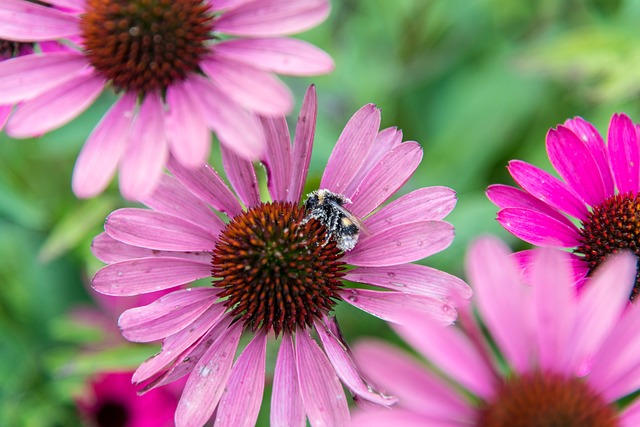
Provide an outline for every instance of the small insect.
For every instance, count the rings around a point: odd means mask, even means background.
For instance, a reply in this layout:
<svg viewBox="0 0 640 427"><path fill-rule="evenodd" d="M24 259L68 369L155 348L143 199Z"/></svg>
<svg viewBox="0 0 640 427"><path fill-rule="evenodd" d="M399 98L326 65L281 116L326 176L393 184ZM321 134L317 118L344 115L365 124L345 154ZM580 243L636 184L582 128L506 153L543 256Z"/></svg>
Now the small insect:
<svg viewBox="0 0 640 427"><path fill-rule="evenodd" d="M330 240L328 239L333 238L338 248L344 252L352 250L357 243L362 225L356 216L342 206L346 203L352 203L349 199L344 196L325 189L320 189L308 194L305 202L305 206L307 213L305 222L311 219L317 219L327 230L327 239L325 245Z"/></svg>

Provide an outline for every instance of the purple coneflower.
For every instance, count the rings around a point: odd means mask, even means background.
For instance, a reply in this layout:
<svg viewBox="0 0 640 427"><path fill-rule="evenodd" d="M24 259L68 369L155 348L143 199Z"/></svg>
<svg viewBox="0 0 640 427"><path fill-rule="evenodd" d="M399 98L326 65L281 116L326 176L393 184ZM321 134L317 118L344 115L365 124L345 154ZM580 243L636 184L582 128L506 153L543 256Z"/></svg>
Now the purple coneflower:
<svg viewBox="0 0 640 427"><path fill-rule="evenodd" d="M474 321L470 310L462 314L463 328L443 328L426 319L414 318L397 328L403 337L430 362L430 369L404 352L377 341L362 342L355 346L354 354L362 369L378 386L399 398L399 404L393 410L360 412L353 417L354 427L402 426L467 427L529 426L598 427L635 427L640 425L640 400L622 407L619 401L640 388L640 353L636 334L640 326L640 307L628 303L628 294L635 281L636 257L628 252L615 255L598 268L581 294L576 296L567 252L548 248L537 250L531 269L533 286L524 285L517 265L504 245L496 239L484 238L472 246L466 268L475 297L475 308L486 330Z"/></svg>
<svg viewBox="0 0 640 427"><path fill-rule="evenodd" d="M313 27L327 17L330 8L327 0L67 0L49 0L36 3L23 0L3 0L0 4L0 38L22 42L60 41L74 48L61 52L42 52L0 63L0 104L21 103L9 120L5 130L11 136L21 138L41 135L70 121L91 105L107 85L121 95L89 137L76 163L73 179L73 191L80 197L90 197L102 192L118 168L121 191L125 197L136 200L150 194L158 183L169 154L186 167L196 167L207 160L210 148L209 128L215 132L224 147L243 157L257 159L264 153L264 141L259 124L250 112L271 116L286 114L292 109L292 98L288 88L273 74L308 75L325 73L333 70L333 61L326 53L305 42L284 36Z"/></svg>
<svg viewBox="0 0 640 427"><path fill-rule="evenodd" d="M348 423L349 413L341 382L352 392L356 401L387 405L395 399L377 393L360 375L331 311L338 301L343 301L390 322L396 322L407 309L427 313L441 324L449 324L456 318L455 303L470 297L470 290L462 280L429 267L411 263L445 249L453 240L454 228L442 220L455 205L455 192L445 187L421 188L381 207L414 173L423 155L417 142L402 142L402 133L393 127L379 132L380 112L373 104L362 107L347 123L329 159L319 187L345 202L340 209L349 224L362 225L358 242L349 252L338 249L339 236L331 234L320 219L312 218L301 201L313 143L317 104L313 86L304 100L292 145L284 117L262 119L267 145L265 165L270 201L262 201L252 163L228 152L223 161L235 195L209 165L192 171L171 160L168 165L174 177L164 176L155 192L142 200L150 209L126 208L114 212L106 219L105 232L95 239L92 251L108 264L93 277L94 289L107 294L124 296L157 291L207 277L214 285L175 291L149 305L124 312L119 321L125 337L133 341L164 340L161 352L141 365L132 378L147 390L190 375L176 413L178 426L201 426L215 412L216 425L253 426L260 408L265 380L265 356L268 337L275 337L280 347L275 367L271 405L271 425L303 426L307 417L313 426L340 426ZM248 341L241 354L234 358L243 333Z"/></svg>
<svg viewBox="0 0 640 427"><path fill-rule="evenodd" d="M594 126L579 117L568 120L562 125L549 131L546 138L546 145L549 158L561 179L524 161L512 160L507 169L523 190L504 185L493 185L488 188L487 195L500 209L497 218L501 225L516 236L534 245L573 249L572 261L577 279L586 277L598 267L608 255L627 248L640 256L640 200L638 196L640 188L640 145L636 127L629 117L623 114L615 114L611 120L606 144ZM530 250L515 254L525 268L530 264ZM630 299L634 300L640 290L640 275L630 295ZM579 221L579 225L574 224L573 219Z"/></svg>

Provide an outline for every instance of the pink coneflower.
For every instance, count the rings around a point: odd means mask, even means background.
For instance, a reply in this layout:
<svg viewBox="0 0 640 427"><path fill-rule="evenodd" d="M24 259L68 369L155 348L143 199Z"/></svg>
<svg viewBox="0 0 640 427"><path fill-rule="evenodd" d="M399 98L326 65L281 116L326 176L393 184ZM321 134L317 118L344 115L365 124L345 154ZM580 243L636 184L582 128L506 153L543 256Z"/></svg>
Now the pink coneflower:
<svg viewBox="0 0 640 427"><path fill-rule="evenodd" d="M150 194L158 183L169 154L186 167L196 167L207 160L210 147L209 128L216 133L224 148L246 158L258 159L264 152L264 140L259 124L250 112L271 116L286 114L292 109L292 98L288 88L273 74L312 75L331 72L334 63L327 54L307 43L284 36L313 27L328 16L328 0L52 0L38 2L58 7L48 7L23 0L3 0L0 4L0 38L24 42L62 41L77 48L64 52L34 54L0 63L0 104L22 103L7 122L6 131L10 136L21 138L41 135L70 121L84 111L108 85L120 96L89 137L76 163L73 178L73 190L80 197L91 197L103 191L119 166L120 189L125 197L136 200Z"/></svg>
<svg viewBox="0 0 640 427"><path fill-rule="evenodd" d="M422 148L415 142L402 142L402 133L393 127L379 132L380 111L372 105L363 106L348 122L331 154L320 185L323 195L337 194L344 202L334 223L311 217L301 202L315 133L316 97L312 86L304 100L292 146L284 117L262 120L267 141L266 169L270 202L261 201L253 164L234 155L222 158L237 198L209 165L191 171L172 160L168 166L174 177L164 176L155 192L142 201L152 209L118 209L107 218L105 232L94 240L93 251L109 264L94 276L93 286L102 293L125 296L155 291L203 278L213 279L213 285L173 292L150 305L125 312L119 320L124 336L133 341L164 340L162 351L139 367L132 379L150 389L170 382L190 374L175 417L179 426L201 426L215 410L216 425L253 426L261 404L265 377L266 338L274 335L280 346L275 368L271 406L271 425L303 425L307 417L312 426L342 426L349 421L347 402L340 381L352 392L356 401L369 401L386 406L395 400L378 393L361 377L331 311L340 300L394 323L407 308L428 313L441 324L450 324L456 317L454 302L470 297L470 289L460 279L414 262L446 248L453 239L453 226L442 220L455 205L455 192L445 187L421 188L381 207L411 176L422 158ZM362 226L357 243L347 251L339 250L340 235L330 234L328 228L356 223ZM243 332L249 341L234 363L234 356Z"/></svg>
<svg viewBox="0 0 640 427"><path fill-rule="evenodd" d="M497 218L501 225L518 237L535 245L573 249L572 261L577 279L584 278L597 268L608 255L623 249L630 249L640 256L640 244L638 231L640 226L640 145L636 129L630 118L623 114L615 114L610 121L607 145L594 126L577 116L547 133L546 144L549 159L562 179L557 178L545 171L522 161L512 160L507 169L524 191L504 185L493 185L488 188L487 195L500 209ZM530 250L516 254L525 268L530 262ZM640 290L640 275L630 295L632 301ZM574 225L573 218L580 221L580 225Z"/></svg>
<svg viewBox="0 0 640 427"><path fill-rule="evenodd" d="M537 250L531 274L534 287L522 283L518 267L505 246L496 239L484 238L472 245L467 262L467 271L475 296L475 308L486 330L475 323L470 311L462 315L464 328L443 328L426 319L416 317L397 328L405 339L430 362L431 369L392 346L374 341L359 343L353 351L363 371L379 386L398 397L400 403L393 410L362 412L354 416L354 426L431 426L522 427L545 426L581 427L635 427L640 425L640 400L624 408L617 404L619 400L640 388L640 350L637 344L637 331L640 326L640 307L629 304L627 296L635 281L636 257L626 251L603 263L589 280L589 284L578 297L574 291L567 252L548 248Z"/></svg>
<svg viewBox="0 0 640 427"><path fill-rule="evenodd" d="M98 374L92 379L83 395L77 397L77 406L84 425L90 427L173 427L173 416L178 403L178 396L168 389L164 388L152 391L142 396L138 396L135 386L131 382L132 372L107 372Z"/></svg>

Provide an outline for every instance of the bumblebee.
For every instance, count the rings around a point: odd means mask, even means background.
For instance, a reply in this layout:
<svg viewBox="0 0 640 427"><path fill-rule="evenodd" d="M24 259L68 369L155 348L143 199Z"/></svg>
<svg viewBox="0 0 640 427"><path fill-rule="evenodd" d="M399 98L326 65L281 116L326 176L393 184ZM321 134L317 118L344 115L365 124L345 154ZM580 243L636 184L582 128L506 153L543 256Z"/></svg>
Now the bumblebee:
<svg viewBox="0 0 640 427"><path fill-rule="evenodd" d="M352 250L357 243L362 226L358 218L342 206L347 203L352 203L349 199L344 196L325 189L320 189L308 194L305 203L306 214L305 222L311 219L316 219L327 229L326 244L332 237L338 248L344 252Z"/></svg>

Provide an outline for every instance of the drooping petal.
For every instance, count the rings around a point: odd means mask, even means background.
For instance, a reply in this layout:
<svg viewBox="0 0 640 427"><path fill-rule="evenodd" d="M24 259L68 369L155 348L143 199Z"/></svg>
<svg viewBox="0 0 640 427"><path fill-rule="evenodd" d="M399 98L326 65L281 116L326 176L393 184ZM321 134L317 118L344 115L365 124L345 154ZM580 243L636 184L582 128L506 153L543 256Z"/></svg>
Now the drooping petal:
<svg viewBox="0 0 640 427"><path fill-rule="evenodd" d="M225 145L221 145L220 148L224 169L227 177L233 188L240 199L244 203L246 207L251 207L260 203L260 193L254 167L252 161L237 155L235 151Z"/></svg>
<svg viewBox="0 0 640 427"><path fill-rule="evenodd" d="M266 167L269 192L273 200L286 200L288 195L291 178L291 145L289 132L285 117L281 116L272 118L262 117L261 120L267 143L266 157L263 161Z"/></svg>
<svg viewBox="0 0 640 427"><path fill-rule="evenodd" d="M136 101L134 94L125 94L109 110L94 129L84 145L76 161L72 179L72 188L77 197L86 198L95 196L103 191L114 176L118 164L126 146L126 142Z"/></svg>
<svg viewBox="0 0 640 427"><path fill-rule="evenodd" d="M608 152L611 163L611 167L617 188L620 193L636 192L640 189L639 185L640 177L640 142L634 125L630 118L623 114L614 114L609 127L608 138Z"/></svg>
<svg viewBox="0 0 640 427"><path fill-rule="evenodd" d="M262 400L265 379L266 337L265 333L258 333L256 337L249 343L234 365L224 393L221 398L216 414L215 425L224 426L253 427L256 422Z"/></svg>
<svg viewBox="0 0 640 427"><path fill-rule="evenodd" d="M139 258L168 257L174 257L194 260L203 263L209 263L211 260L211 253L207 252L177 252L161 251L129 245L112 238L107 233L103 232L96 236L92 242L91 250L95 257L104 262L110 264L122 261Z"/></svg>
<svg viewBox="0 0 640 427"><path fill-rule="evenodd" d="M396 265L415 261L427 257L448 247L452 242L454 235L453 225L442 221L422 221L390 227L374 235L361 234L360 241L353 250L344 254L342 260L352 265L378 267Z"/></svg>
<svg viewBox="0 0 640 427"><path fill-rule="evenodd" d="M635 427L640 425L640 401L636 400L636 401L623 409L619 417L620 425L622 427Z"/></svg>
<svg viewBox="0 0 640 427"><path fill-rule="evenodd" d="M280 74L302 76L324 74L332 71L335 65L331 57L324 51L306 42L290 38L259 38L257 39L235 39L222 42L215 45L215 54L235 61L244 63L253 67Z"/></svg>
<svg viewBox="0 0 640 427"><path fill-rule="evenodd" d="M59 39L74 36L80 34L79 18L62 12L55 9L26 1L14 0L3 0L0 9L0 38L7 40L27 42L45 41Z"/></svg>
<svg viewBox="0 0 640 427"><path fill-rule="evenodd" d="M529 209L515 208L507 208L498 212L497 220L503 227L516 236L523 240L535 245L542 246L567 247L574 247L580 245L580 239L579 230L573 225L569 225L543 213Z"/></svg>
<svg viewBox="0 0 640 427"><path fill-rule="evenodd" d="M99 292L107 295L120 296L130 296L142 293L148 293L171 288L211 275L211 265L209 264L187 259L167 257L163 258L144 258L121 261L107 266L98 271L92 280L92 287Z"/></svg>
<svg viewBox="0 0 640 427"><path fill-rule="evenodd" d="M315 133L317 109L317 99L315 85L310 85L306 92L296 126L293 149L291 156L291 179L290 190L288 195L286 201L297 203L301 198L304 185L307 176Z"/></svg>
<svg viewBox="0 0 640 427"><path fill-rule="evenodd" d="M270 420L272 426L280 426L303 427L305 424L305 414L301 395L299 382L296 365L296 361L292 339L289 334L284 334L282 340L276 361L271 402Z"/></svg>

